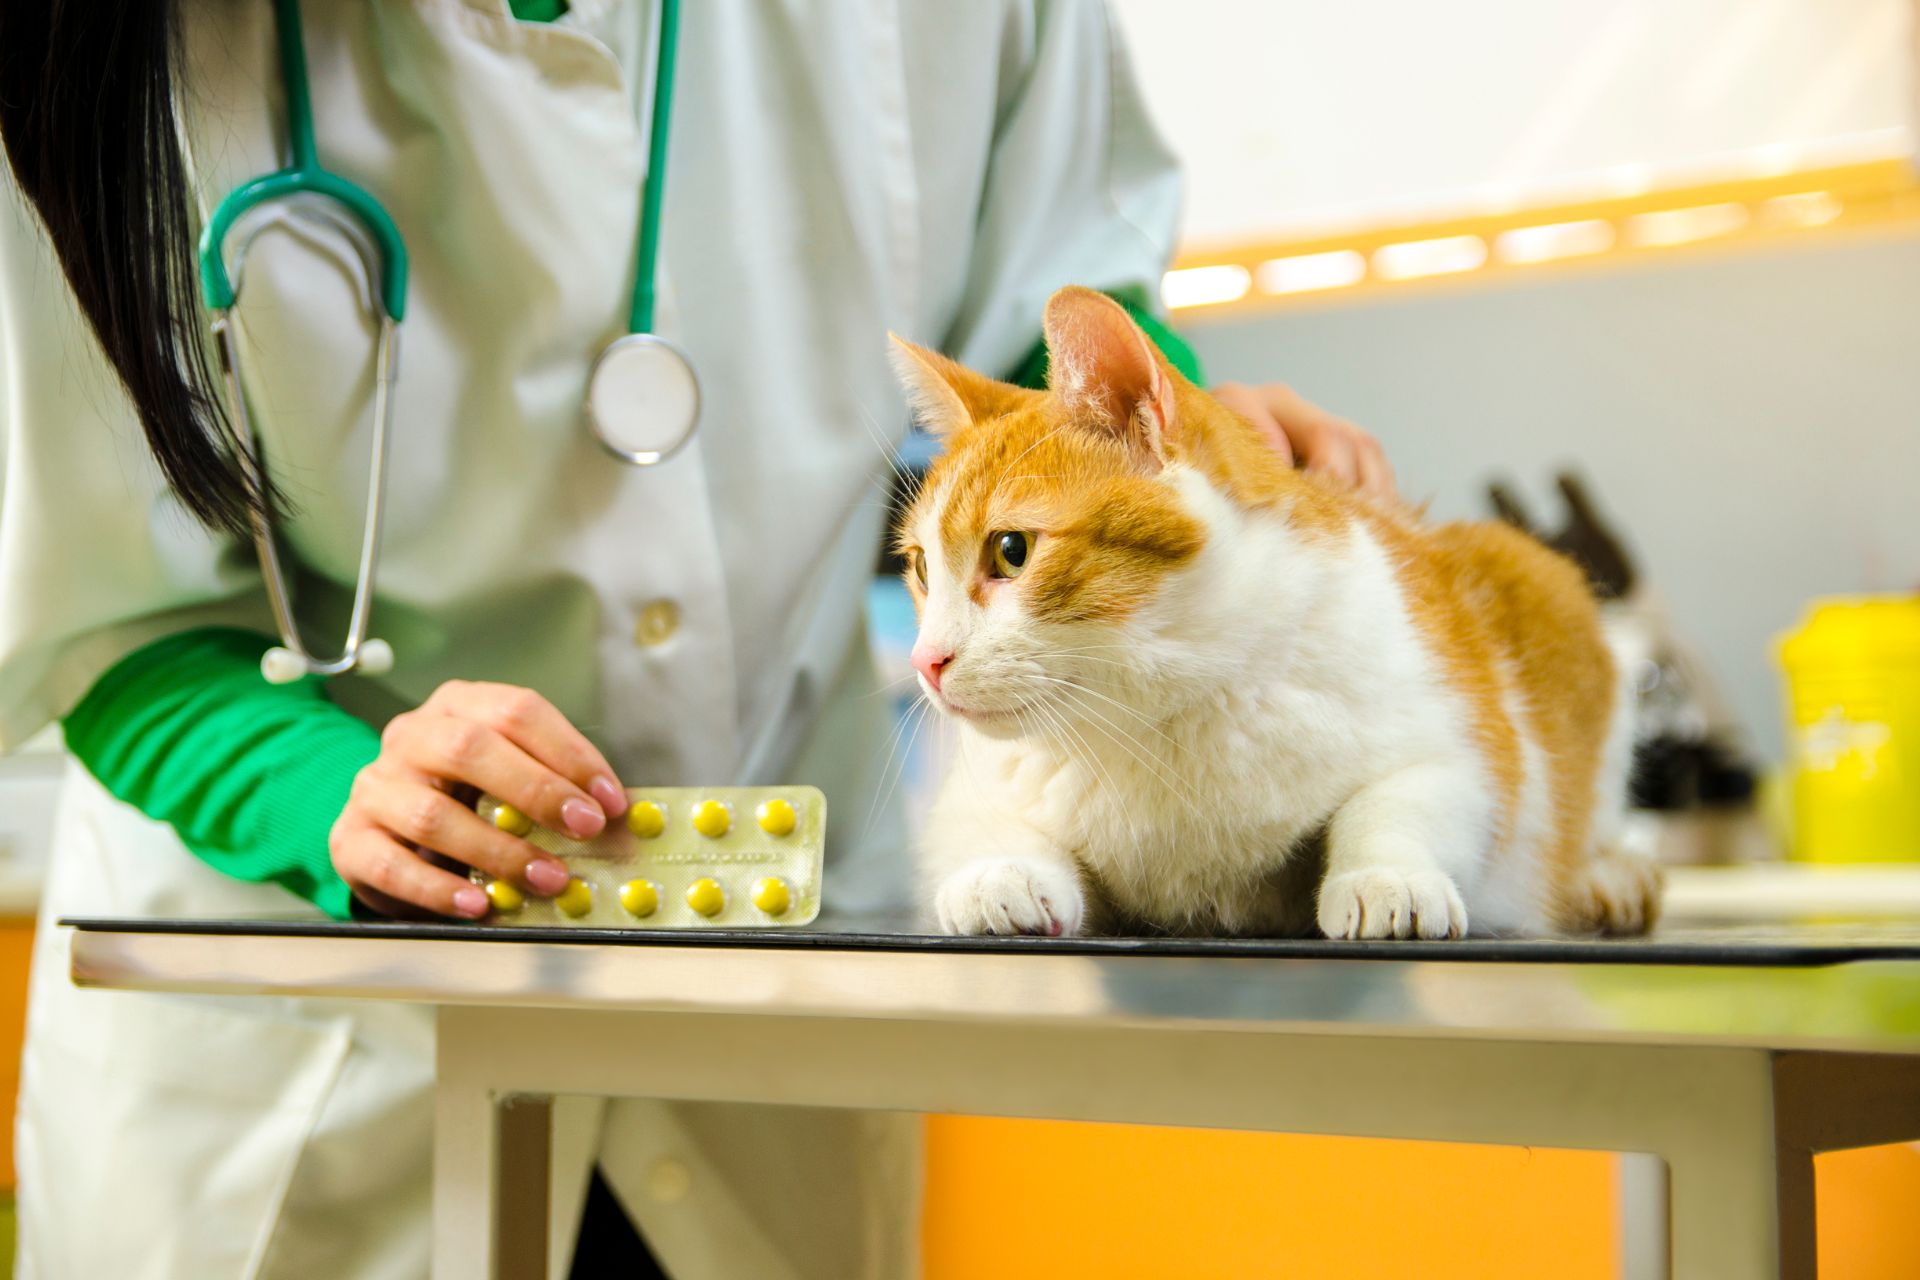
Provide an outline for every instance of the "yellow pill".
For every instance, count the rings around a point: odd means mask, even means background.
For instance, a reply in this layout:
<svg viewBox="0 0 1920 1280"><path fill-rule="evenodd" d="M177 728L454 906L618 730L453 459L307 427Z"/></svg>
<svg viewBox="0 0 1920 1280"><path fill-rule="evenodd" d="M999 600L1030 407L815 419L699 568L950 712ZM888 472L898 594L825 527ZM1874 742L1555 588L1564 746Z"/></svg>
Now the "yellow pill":
<svg viewBox="0 0 1920 1280"><path fill-rule="evenodd" d="M791 834L797 825L797 816L791 803L784 799L775 798L767 801L758 806L756 813L758 825L765 832L778 838Z"/></svg>
<svg viewBox="0 0 1920 1280"><path fill-rule="evenodd" d="M703 877L693 882L687 889L686 900L690 908L703 916L712 917L717 915L725 908L725 894L721 885L714 879Z"/></svg>
<svg viewBox="0 0 1920 1280"><path fill-rule="evenodd" d="M518 888L508 881L493 879L486 884L485 891L493 906L498 912L507 913L519 910L524 905L524 896Z"/></svg>
<svg viewBox="0 0 1920 1280"><path fill-rule="evenodd" d="M752 900L761 911L770 916L783 916L791 908L792 896L790 887L784 879L773 877L759 879L753 887Z"/></svg>
<svg viewBox="0 0 1920 1280"><path fill-rule="evenodd" d="M634 879L625 883L620 890L620 901L625 910L636 917L643 918L653 915L658 908L659 898L657 886L645 879Z"/></svg>
<svg viewBox="0 0 1920 1280"><path fill-rule="evenodd" d="M525 836L532 831L534 824L531 819L510 805L501 802L496 809L493 820L497 828L507 831L517 836Z"/></svg>
<svg viewBox="0 0 1920 1280"><path fill-rule="evenodd" d="M554 899L555 904L562 912L570 917L577 918L584 916L592 909L593 903L592 888L582 879L575 877L568 884Z"/></svg>
<svg viewBox="0 0 1920 1280"><path fill-rule="evenodd" d="M700 834L713 838L724 836L730 830L731 815L726 806L717 800L705 800L696 805L692 814L692 825Z"/></svg>
<svg viewBox="0 0 1920 1280"><path fill-rule="evenodd" d="M665 813L659 804L649 801L638 801L631 805L627 814L627 823L630 830L637 837L648 839L660 836L665 828Z"/></svg>

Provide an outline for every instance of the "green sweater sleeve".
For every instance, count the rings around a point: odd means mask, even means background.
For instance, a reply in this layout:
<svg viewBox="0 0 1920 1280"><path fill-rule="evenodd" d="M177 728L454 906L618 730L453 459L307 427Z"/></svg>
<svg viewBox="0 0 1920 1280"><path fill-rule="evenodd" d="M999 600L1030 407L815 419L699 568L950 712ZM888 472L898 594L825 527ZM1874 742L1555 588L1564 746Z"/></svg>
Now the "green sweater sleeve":
<svg viewBox="0 0 1920 1280"><path fill-rule="evenodd" d="M252 632L202 628L164 637L128 655L101 677L62 723L68 748L110 793L147 815L171 825L191 851L214 868L242 880L276 883L339 919L348 916L350 892L331 867L327 834L345 803L355 774L379 754L375 729L327 701L318 677L276 687L260 677L259 659L273 641Z"/></svg>
<svg viewBox="0 0 1920 1280"><path fill-rule="evenodd" d="M1167 359L1181 374L1196 384L1204 384L1204 372L1196 353L1152 308L1149 295L1144 288L1133 287L1106 291L1121 304ZM1035 389L1044 387L1048 365L1048 353L1043 340L1035 346L1006 379L1014 384Z"/></svg>

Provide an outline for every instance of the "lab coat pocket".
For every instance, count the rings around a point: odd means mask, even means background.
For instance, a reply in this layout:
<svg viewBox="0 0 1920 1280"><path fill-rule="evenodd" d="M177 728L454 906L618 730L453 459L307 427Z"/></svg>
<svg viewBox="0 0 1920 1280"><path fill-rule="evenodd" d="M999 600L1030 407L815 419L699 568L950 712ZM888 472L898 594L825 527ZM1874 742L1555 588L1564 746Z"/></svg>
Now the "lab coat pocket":
<svg viewBox="0 0 1920 1280"><path fill-rule="evenodd" d="M250 1277L256 1275L298 1159L347 1055L351 1036L346 1020L302 1021L270 1001L208 1001L184 997L65 988L58 998L73 1016L39 1019L27 1049L20 1116L22 1280L65 1280L69 1277Z"/></svg>

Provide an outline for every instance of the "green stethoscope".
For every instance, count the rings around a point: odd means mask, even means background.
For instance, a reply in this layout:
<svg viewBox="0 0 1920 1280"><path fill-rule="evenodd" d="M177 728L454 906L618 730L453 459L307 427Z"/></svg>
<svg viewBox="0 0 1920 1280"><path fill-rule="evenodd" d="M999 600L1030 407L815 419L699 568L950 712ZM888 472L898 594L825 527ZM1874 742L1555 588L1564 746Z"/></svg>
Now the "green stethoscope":
<svg viewBox="0 0 1920 1280"><path fill-rule="evenodd" d="M275 22L286 97L291 164L240 185L216 206L199 241L200 285L219 347L226 396L251 467L265 476L239 376L240 358L232 318L248 246L263 229L288 222L288 205L342 232L361 260L367 308L377 324L372 456L363 536L347 635L338 658L318 657L304 647L268 519L255 517L253 535L281 645L267 652L261 666L267 680L285 684L308 674L333 676L357 669L376 676L392 670L392 646L367 634L384 506L394 384L399 370L399 330L407 304L408 256L401 233L382 205L365 190L322 166L317 157L299 0L275 0ZM700 415L700 387L690 360L677 346L653 332L659 238L678 32L679 0L656 0L656 67L628 332L602 350L589 375L583 413L600 443L619 460L648 467L671 457L692 437ZM225 245L236 228L240 232L230 268Z"/></svg>

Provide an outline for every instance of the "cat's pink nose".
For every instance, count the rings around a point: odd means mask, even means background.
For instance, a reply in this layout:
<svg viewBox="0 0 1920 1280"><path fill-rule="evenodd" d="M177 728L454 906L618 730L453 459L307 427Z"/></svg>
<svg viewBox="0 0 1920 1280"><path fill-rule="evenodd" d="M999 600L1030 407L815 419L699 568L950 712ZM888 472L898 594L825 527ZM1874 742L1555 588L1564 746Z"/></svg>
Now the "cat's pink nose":
<svg viewBox="0 0 1920 1280"><path fill-rule="evenodd" d="M939 692L942 672L951 661L952 651L922 643L915 644L911 654L911 663L934 691Z"/></svg>

